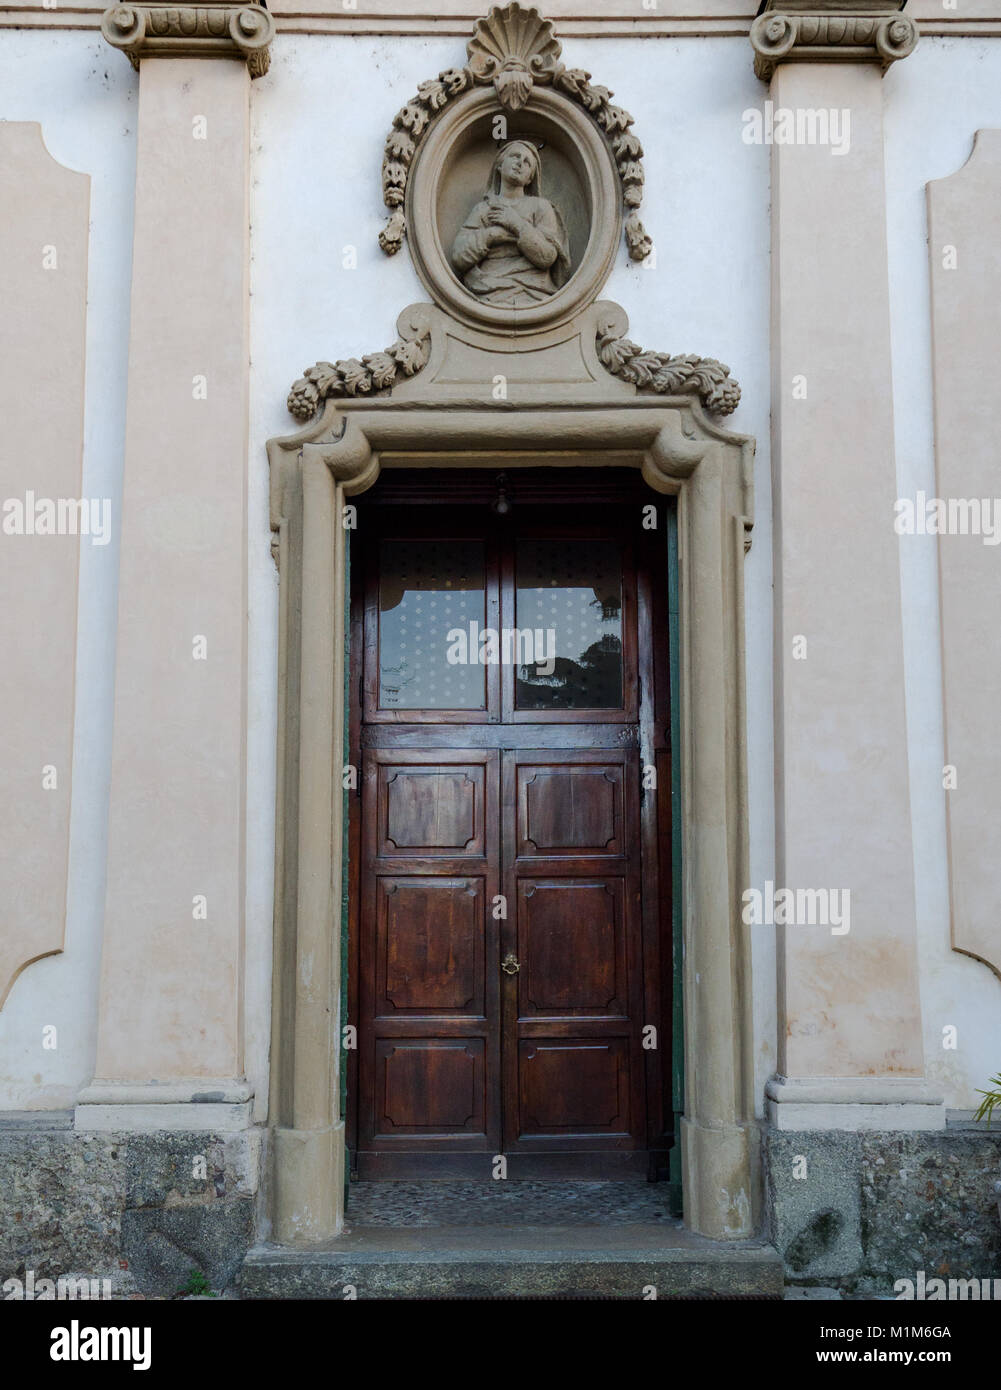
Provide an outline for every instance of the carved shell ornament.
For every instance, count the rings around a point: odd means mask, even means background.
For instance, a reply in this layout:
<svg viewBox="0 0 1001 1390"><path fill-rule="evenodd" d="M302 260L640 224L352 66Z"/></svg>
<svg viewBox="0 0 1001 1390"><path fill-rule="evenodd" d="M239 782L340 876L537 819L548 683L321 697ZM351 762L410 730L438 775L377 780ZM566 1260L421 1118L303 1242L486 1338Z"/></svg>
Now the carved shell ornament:
<svg viewBox="0 0 1001 1390"><path fill-rule="evenodd" d="M478 21L468 48L471 72L477 82L492 81L502 106L510 110L520 110L530 97L535 80L552 81L562 48L553 35L552 24L542 19L536 10L522 10L518 4L510 4L505 10L492 9L486 18Z"/></svg>
<svg viewBox="0 0 1001 1390"><path fill-rule="evenodd" d="M591 83L591 75L583 70L566 68L558 61L562 50L550 21L543 19L536 9L525 9L516 1L503 8L492 8L486 18L479 20L467 47L468 67L442 71L437 78L419 84L417 95L398 112L386 142L383 166L383 197L391 215L378 239L384 252L391 256L399 250L406 232L404 205L410 167L418 146L432 121L451 100L473 87L492 83L502 107L514 113L526 105L536 84L553 87L583 107L610 143L620 180L626 215L624 231L630 259L643 261L653 248L638 216L644 180L642 145L630 131L635 119L625 110L612 104L612 91Z"/></svg>

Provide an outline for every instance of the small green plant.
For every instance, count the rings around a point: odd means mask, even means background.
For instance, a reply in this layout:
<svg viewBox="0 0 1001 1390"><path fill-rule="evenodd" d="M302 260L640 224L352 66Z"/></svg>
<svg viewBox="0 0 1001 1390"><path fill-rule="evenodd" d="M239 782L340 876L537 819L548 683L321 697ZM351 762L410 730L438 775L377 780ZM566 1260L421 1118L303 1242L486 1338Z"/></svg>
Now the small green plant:
<svg viewBox="0 0 1001 1390"><path fill-rule="evenodd" d="M182 1294L215 1297L213 1292L204 1273L196 1268L192 1268L186 1286L179 1291Z"/></svg>
<svg viewBox="0 0 1001 1390"><path fill-rule="evenodd" d="M977 1091L984 1098L974 1116L975 1121L986 1119L989 1128L996 1108L1001 1107L1001 1073L991 1079L990 1084L992 1089Z"/></svg>

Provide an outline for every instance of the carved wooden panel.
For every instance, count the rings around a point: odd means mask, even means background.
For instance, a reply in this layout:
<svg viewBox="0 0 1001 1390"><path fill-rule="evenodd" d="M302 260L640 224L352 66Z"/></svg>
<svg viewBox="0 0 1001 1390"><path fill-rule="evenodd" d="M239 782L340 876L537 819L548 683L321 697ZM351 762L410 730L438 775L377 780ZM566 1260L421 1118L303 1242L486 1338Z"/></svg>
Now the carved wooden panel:
<svg viewBox="0 0 1001 1390"><path fill-rule="evenodd" d="M547 1041L522 1041L519 1051L519 1075L521 1098L522 1135L574 1133L628 1133L630 1127L629 1104L629 1046L627 1038L589 1039L567 1039Z"/></svg>
<svg viewBox="0 0 1001 1390"><path fill-rule="evenodd" d="M377 1045L377 1093L382 1100L379 1128L385 1133L421 1135L482 1133L484 1129L485 1107L484 1043L481 1039L434 1039L382 1040Z"/></svg>
<svg viewBox="0 0 1001 1390"><path fill-rule="evenodd" d="M377 1005L380 1013L418 1012L424 1014L483 1014L484 897L482 880L467 878L414 877L380 879L380 909L378 952L378 975L383 987Z"/></svg>
<svg viewBox="0 0 1001 1390"><path fill-rule="evenodd" d="M483 854L484 772L483 766L387 766L380 768L383 836L379 849L381 855L479 855Z"/></svg>
<svg viewBox="0 0 1001 1390"><path fill-rule="evenodd" d="M522 879L519 885L518 918L519 957L522 962L520 1015L625 1014L625 946L623 934L622 879L587 881L560 879L545 881Z"/></svg>
<svg viewBox="0 0 1001 1390"><path fill-rule="evenodd" d="M559 855L568 854L621 854L622 804L622 768L614 765L578 765L569 759L565 764L520 767L518 776L519 854Z"/></svg>

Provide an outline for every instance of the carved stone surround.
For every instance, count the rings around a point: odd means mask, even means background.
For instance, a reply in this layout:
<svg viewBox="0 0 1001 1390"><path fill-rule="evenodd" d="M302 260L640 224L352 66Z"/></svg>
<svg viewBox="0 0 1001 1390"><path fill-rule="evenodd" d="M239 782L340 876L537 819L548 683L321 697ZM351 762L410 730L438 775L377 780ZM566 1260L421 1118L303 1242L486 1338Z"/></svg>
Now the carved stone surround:
<svg viewBox="0 0 1001 1390"><path fill-rule="evenodd" d="M330 1002L339 999L343 802L338 778L345 716L344 598L349 537L343 525L344 499L369 489L384 467L633 467L655 492L677 496L681 543L682 819L685 842L685 1054L689 1061L682 1139L686 1219L693 1230L717 1239L743 1239L755 1231L759 1206L751 1037L749 941L734 927L748 868L743 732L742 568L752 519L753 441L720 429L705 413L730 414L740 389L716 359L647 352L628 339L626 313L599 297L614 263L625 207L627 232L642 183L629 115L608 103L610 94L556 64L560 48L547 21L513 3L477 24L466 69L444 72L398 115L389 139L383 184L399 231L406 214L414 266L433 302L409 306L397 319L398 340L383 352L318 364L292 387L288 407L305 428L269 443L272 526L280 575L280 706L271 1105L274 1239L307 1247L339 1233L343 1220L344 1129L335 1105L340 1022ZM558 259L560 274L546 283L547 246Z"/></svg>
<svg viewBox="0 0 1001 1390"><path fill-rule="evenodd" d="M202 4L179 7L145 4L116 5L105 11L101 23L102 34L109 43L127 54L134 68L138 70L141 59L155 57L184 58L233 58L245 60L252 78L268 72L270 60L270 45L275 33L274 19L263 5L250 0L244 4L229 3L225 0L203 0Z"/></svg>
<svg viewBox="0 0 1001 1390"><path fill-rule="evenodd" d="M910 54L917 43L918 31L915 22L902 12L904 0L823 0L766 0L750 31L750 41L755 51L754 70L759 79L769 81L778 63L785 61L839 62L844 61L879 61L885 73L891 63Z"/></svg>
<svg viewBox="0 0 1001 1390"><path fill-rule="evenodd" d="M306 1248L334 1237L342 1228L344 1132L334 1104L341 1020L327 1002L339 997L343 806L339 775L345 711L344 590L348 533L342 524L345 500L371 487L382 468L417 467L623 466L637 468L655 493L677 495L681 533L682 828L686 873L684 894L686 1110L681 1137L686 1222L692 1230L719 1241L752 1237L759 1218L757 1136L753 1113L750 954L747 930L734 929L747 872L743 670L743 561L753 514L753 442L710 422L696 396L669 387L648 396L604 367L599 355L626 338L626 316L612 303L599 303L580 313L573 323L534 334L530 351L452 320L439 307L415 306L400 317L401 341L430 341L428 365L387 394L330 396L304 431L270 442L271 511L281 582L279 670L283 673L278 768L274 1016L272 1039L273 1240ZM484 388L499 371L509 378L509 400L498 405Z"/></svg>

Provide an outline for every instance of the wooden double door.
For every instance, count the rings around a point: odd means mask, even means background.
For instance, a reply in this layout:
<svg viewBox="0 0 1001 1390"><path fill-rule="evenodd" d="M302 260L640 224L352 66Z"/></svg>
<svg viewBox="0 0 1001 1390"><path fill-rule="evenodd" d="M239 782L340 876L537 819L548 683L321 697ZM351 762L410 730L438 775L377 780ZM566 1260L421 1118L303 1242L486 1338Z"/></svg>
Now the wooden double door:
<svg viewBox="0 0 1001 1390"><path fill-rule="evenodd" d="M530 481L520 480L518 502L500 516L490 502L420 505L419 490L400 506L401 481L391 479L362 512L352 553L354 671L360 672L352 730L362 774L354 810L350 1016L359 1029L348 1096L352 1158L359 1178L494 1174L495 1157L504 1155L509 1176L611 1176L660 1170L670 1138L670 913L664 847L669 838L666 682L656 657L664 622L655 586L666 582L661 550L640 527L641 507L616 495L569 508L533 502Z"/></svg>

